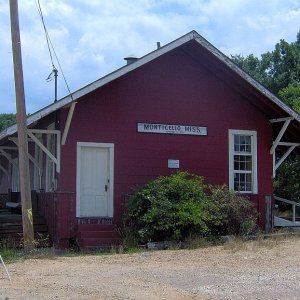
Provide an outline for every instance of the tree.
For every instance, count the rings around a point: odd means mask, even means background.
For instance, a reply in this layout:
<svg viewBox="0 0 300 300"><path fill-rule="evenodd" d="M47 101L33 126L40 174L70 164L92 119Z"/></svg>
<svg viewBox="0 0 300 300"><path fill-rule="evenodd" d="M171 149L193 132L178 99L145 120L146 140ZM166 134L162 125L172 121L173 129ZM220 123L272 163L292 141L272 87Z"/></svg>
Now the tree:
<svg viewBox="0 0 300 300"><path fill-rule="evenodd" d="M278 94L279 94L279 96L283 101L289 105L296 111L299 113L300 113L300 84L289 84L288 86L280 90Z"/></svg>
<svg viewBox="0 0 300 300"><path fill-rule="evenodd" d="M0 114L0 131L1 131L10 126L16 123L16 115L11 113L12 114Z"/></svg>
<svg viewBox="0 0 300 300"><path fill-rule="evenodd" d="M297 35L297 41L289 43L282 39L275 45L275 49L271 52L267 52L261 55L260 59L251 54L246 57L239 55L234 55L230 57L238 66L277 95L278 95L279 91L285 88L290 84L294 85L296 84L300 84L300 30Z"/></svg>
<svg viewBox="0 0 300 300"><path fill-rule="evenodd" d="M252 54L251 54L245 58L243 56L239 55L231 55L231 58L235 64L236 64L243 70L250 75L259 82L264 85L268 87L269 85L269 79L267 74L265 71L266 67L265 65L265 61L263 61L256 57Z"/></svg>
<svg viewBox="0 0 300 300"><path fill-rule="evenodd" d="M267 68L268 75L271 79L271 84L270 88L277 94L280 90L286 87L290 84L300 83L300 48L296 42L290 44L284 40L279 40L281 41L275 45L275 50L268 55L262 58L267 60L268 70Z"/></svg>

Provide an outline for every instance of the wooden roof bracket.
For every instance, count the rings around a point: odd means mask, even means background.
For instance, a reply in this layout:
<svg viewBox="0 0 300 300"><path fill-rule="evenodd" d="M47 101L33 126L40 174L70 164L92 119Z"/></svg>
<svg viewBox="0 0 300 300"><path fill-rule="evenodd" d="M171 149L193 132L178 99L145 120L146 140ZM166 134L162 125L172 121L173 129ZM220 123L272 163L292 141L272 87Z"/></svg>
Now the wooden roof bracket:
<svg viewBox="0 0 300 300"><path fill-rule="evenodd" d="M57 173L60 173L60 161L61 141L61 132L58 130L52 130L32 129L28 129L27 134L28 132L28 135L35 143L55 164ZM57 138L56 149L56 157L48 150L38 138L34 135L35 133L48 134L55 134Z"/></svg>
<svg viewBox="0 0 300 300"><path fill-rule="evenodd" d="M7 171L0 163L0 171L2 171L7 177L8 184L10 185L10 177L8 169Z"/></svg>
<svg viewBox="0 0 300 300"><path fill-rule="evenodd" d="M272 146L269 153L273 155L273 177L274 179L276 175L276 171L279 167L287 158L295 148L296 147L300 145L300 143L285 142L281 142L281 139L290 123L294 118L292 117L287 117L285 118L271 119L270 122L273 123L284 122L284 123L278 135L272 145ZM289 147L283 156L276 163L276 150L277 146L285 146Z"/></svg>
<svg viewBox="0 0 300 300"><path fill-rule="evenodd" d="M7 170L1 165L0 164L0 169L6 176L7 174L8 179L9 178L9 174Z"/></svg>
<svg viewBox="0 0 300 300"><path fill-rule="evenodd" d="M7 176L8 180L9 184L10 182L10 180L9 171L7 170L0 164L0 170ZM3 150L13 150L17 147L5 147L1 146L0 149ZM9 153L8 155L5 151L6 156L7 154L8 156L8 157L7 157L4 155L2 154L4 153L0 153L0 157L1 156L4 156L8 159L9 163L13 163L14 162L10 161L11 157L10 159ZM9 156L9 159L8 158Z"/></svg>
<svg viewBox="0 0 300 300"><path fill-rule="evenodd" d="M41 170L39 165L38 164L38 163L33 156L29 153L28 154L29 160L31 161L38 170L39 174L41 174ZM9 140L15 143L17 147L2 147L5 148L10 148L12 150L18 150L18 139L16 137L13 137L9 138ZM28 143L29 142L33 140L28 139Z"/></svg>
<svg viewBox="0 0 300 300"><path fill-rule="evenodd" d="M66 122L63 133L61 143L63 145L65 145L68 134L72 119L75 107L75 106L77 102L72 102L71 107L70 106Z"/></svg>
<svg viewBox="0 0 300 300"><path fill-rule="evenodd" d="M9 162L10 164L16 166L18 169L18 165L12 160L10 155L2 149L0 147L0 156L4 156Z"/></svg>
<svg viewBox="0 0 300 300"><path fill-rule="evenodd" d="M2 156L6 157L6 158L9 162L9 164L16 166L18 169L18 165L12 160L10 155L6 152L3 150L13 150L11 149L4 149L6 148L10 148L8 147L0 147L0 156ZM10 177L9 170L6 170L0 163L0 169L3 173L7 175L7 179L10 186Z"/></svg>

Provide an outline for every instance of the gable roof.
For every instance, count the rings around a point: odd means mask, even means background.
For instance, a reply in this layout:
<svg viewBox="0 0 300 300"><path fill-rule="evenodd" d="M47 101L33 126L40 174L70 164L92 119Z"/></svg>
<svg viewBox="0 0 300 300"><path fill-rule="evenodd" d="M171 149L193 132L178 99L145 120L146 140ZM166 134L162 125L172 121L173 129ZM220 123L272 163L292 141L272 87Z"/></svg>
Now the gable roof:
<svg viewBox="0 0 300 300"><path fill-rule="evenodd" d="M126 65L107 75L91 83L54 103L51 104L31 115L27 119L27 124L30 125L57 110L68 105L93 91L126 74L167 53L191 41L194 41L205 49L219 61L225 65L231 70L253 87L260 93L266 97L269 101L279 107L282 111L286 113L288 117L292 117L300 124L300 115L283 102L266 88L259 83L249 75L242 70L225 55L195 31L191 31L185 35L159 48L140 58L132 64ZM0 140L1 140L17 132L17 126L15 124L0 132Z"/></svg>

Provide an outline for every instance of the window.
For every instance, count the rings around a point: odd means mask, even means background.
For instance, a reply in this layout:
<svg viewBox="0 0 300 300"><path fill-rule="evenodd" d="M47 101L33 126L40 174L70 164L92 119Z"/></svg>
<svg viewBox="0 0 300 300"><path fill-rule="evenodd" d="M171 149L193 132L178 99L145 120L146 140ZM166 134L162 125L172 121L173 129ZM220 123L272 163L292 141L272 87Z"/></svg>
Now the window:
<svg viewBox="0 0 300 300"><path fill-rule="evenodd" d="M257 193L257 135L256 131L238 130L229 130L229 187L233 190L242 193Z"/></svg>

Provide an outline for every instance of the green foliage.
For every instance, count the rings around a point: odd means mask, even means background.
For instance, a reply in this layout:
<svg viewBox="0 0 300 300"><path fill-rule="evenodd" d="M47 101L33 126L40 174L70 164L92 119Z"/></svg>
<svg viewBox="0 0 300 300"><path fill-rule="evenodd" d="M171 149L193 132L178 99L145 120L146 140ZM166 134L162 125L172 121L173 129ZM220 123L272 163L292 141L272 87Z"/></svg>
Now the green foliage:
<svg viewBox="0 0 300 300"><path fill-rule="evenodd" d="M300 156L292 156L283 163L277 171L277 175L274 184L274 191L277 196L288 199L293 201L300 202Z"/></svg>
<svg viewBox="0 0 300 300"><path fill-rule="evenodd" d="M159 177L142 186L136 188L133 194L129 199L128 205L124 220L125 220L125 240L128 244L128 235L130 241L134 241L131 246L135 246L139 243L144 243L150 241L177 240L184 240L191 236L203 237L212 235L237 234L247 234L253 231L256 224L256 217L251 204L248 200L228 190L225 186L219 187L212 186L206 187L203 182L203 178L199 176L190 174L186 172L179 172L169 176Z"/></svg>
<svg viewBox="0 0 300 300"><path fill-rule="evenodd" d="M0 131L1 131L10 126L16 123L16 115L14 114L0 114Z"/></svg>
<svg viewBox="0 0 300 300"><path fill-rule="evenodd" d="M296 111L299 113L300 113L300 84L290 84L285 88L281 89L279 92L279 96L283 101L289 105Z"/></svg>
<svg viewBox="0 0 300 300"><path fill-rule="evenodd" d="M290 84L300 82L300 49L296 42L289 43L284 40L280 40L280 42L275 45L275 50L262 57L262 59L265 59L267 63L267 67L266 71L268 75L271 79L270 89L274 91L277 94L281 89L286 87Z"/></svg>
<svg viewBox="0 0 300 300"><path fill-rule="evenodd" d="M231 60L243 70L248 74L250 75L259 82L266 86L269 86L269 83L270 79L269 79L267 74L265 71L267 67L267 66L264 61L263 61L256 57L252 54L251 54L245 58L243 56L239 55L231 55Z"/></svg>
<svg viewBox="0 0 300 300"><path fill-rule="evenodd" d="M5 263L10 263L15 262L18 260L37 258L53 258L54 256L54 249L52 248L34 248L33 250L29 251L24 250L22 246L22 242L9 238L2 238L4 239L0 239L0 253ZM38 239L38 243L39 241L41 246L43 245L43 241L40 242L40 239Z"/></svg>
<svg viewBox="0 0 300 300"><path fill-rule="evenodd" d="M144 243L151 240L158 241L168 239L182 239L194 231L199 232L204 235L208 233L208 229L206 223L208 216L205 208L207 207L207 198L204 191L203 178L199 176L189 174L185 172L179 172L170 176L159 177L143 186L136 188L134 194L130 197L125 218L126 222L130 221L137 230L140 242Z"/></svg>
<svg viewBox="0 0 300 300"><path fill-rule="evenodd" d="M124 251L132 251L130 250L135 249L138 247L138 243L139 239L137 229L135 225L132 221L133 220L128 220L127 224L124 222L122 226L119 230L120 236L122 240L122 246Z"/></svg>
<svg viewBox="0 0 300 300"><path fill-rule="evenodd" d="M241 196L232 191L228 190L227 186L216 186L210 185L208 189L211 205L209 206L211 219L209 226L212 235L216 236L225 235L247 235L253 232L256 226L257 214L253 206L253 204L244 197Z"/></svg>
<svg viewBox="0 0 300 300"><path fill-rule="evenodd" d="M297 41L289 43L282 39L275 45L275 49L271 52L267 52L261 55L261 58L257 58L252 54L246 57L239 55L232 56L231 59L242 69L261 83L278 95L279 91L291 84L300 84L300 30L297 35Z"/></svg>
<svg viewBox="0 0 300 300"><path fill-rule="evenodd" d="M19 251L17 243L14 240L10 239L0 239L0 252L1 256L5 262L11 262L17 259L18 259L19 254L18 256Z"/></svg>

